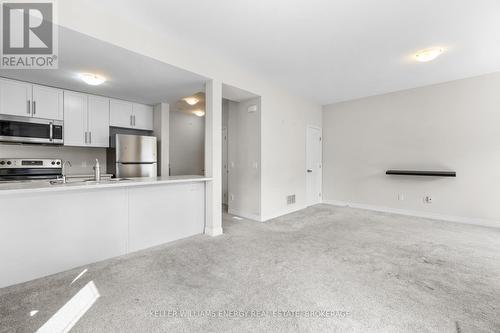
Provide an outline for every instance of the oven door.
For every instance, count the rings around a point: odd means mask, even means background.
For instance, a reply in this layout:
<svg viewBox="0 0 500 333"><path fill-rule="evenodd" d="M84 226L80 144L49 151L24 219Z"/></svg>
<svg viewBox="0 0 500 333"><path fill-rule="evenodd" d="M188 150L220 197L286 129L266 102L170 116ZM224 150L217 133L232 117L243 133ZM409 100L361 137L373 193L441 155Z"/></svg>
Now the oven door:
<svg viewBox="0 0 500 333"><path fill-rule="evenodd" d="M0 115L0 141L24 143L60 144L63 144L63 121L39 119L26 117L20 117Z"/></svg>

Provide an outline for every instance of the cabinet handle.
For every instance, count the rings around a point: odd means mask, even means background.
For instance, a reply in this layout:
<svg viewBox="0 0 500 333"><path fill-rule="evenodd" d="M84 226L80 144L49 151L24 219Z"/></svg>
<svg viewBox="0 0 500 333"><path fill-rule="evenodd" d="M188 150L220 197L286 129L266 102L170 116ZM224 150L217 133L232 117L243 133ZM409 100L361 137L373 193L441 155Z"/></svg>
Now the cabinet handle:
<svg viewBox="0 0 500 333"><path fill-rule="evenodd" d="M51 121L49 124L49 140L52 141L53 141L53 124Z"/></svg>
<svg viewBox="0 0 500 333"><path fill-rule="evenodd" d="M87 133L89 132L85 132L84 135L84 143L87 144Z"/></svg>
<svg viewBox="0 0 500 333"><path fill-rule="evenodd" d="M28 114L32 113L30 111L30 100L27 100L27 114Z"/></svg>
<svg viewBox="0 0 500 333"><path fill-rule="evenodd" d="M136 117L137 116L133 115L133 124L135 127L136 123Z"/></svg>
<svg viewBox="0 0 500 333"><path fill-rule="evenodd" d="M33 115L37 114L36 113L36 101L33 101Z"/></svg>
<svg viewBox="0 0 500 333"><path fill-rule="evenodd" d="M133 119L132 121L133 118L132 117L134 116L130 115L130 126L133 126Z"/></svg>
<svg viewBox="0 0 500 333"><path fill-rule="evenodd" d="M92 135L91 137L92 132L89 132L89 144L92 144Z"/></svg>

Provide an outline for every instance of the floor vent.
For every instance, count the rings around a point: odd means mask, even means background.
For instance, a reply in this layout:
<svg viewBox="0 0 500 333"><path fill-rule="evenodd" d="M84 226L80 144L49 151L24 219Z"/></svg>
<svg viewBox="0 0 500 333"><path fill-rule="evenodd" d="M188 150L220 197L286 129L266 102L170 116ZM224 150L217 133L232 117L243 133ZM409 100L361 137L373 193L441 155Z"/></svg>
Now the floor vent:
<svg viewBox="0 0 500 333"><path fill-rule="evenodd" d="M296 196L294 193L293 195L289 195L286 197L287 205L295 204L296 200Z"/></svg>

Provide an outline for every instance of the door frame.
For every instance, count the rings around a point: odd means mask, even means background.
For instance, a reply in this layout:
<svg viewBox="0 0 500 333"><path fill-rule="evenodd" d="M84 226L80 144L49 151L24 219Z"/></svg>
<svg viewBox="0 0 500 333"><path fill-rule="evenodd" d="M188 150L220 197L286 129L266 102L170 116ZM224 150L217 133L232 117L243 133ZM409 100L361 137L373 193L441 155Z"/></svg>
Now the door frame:
<svg viewBox="0 0 500 333"><path fill-rule="evenodd" d="M305 138L306 136L305 153L306 158L305 161L305 170L307 170L307 166L308 160L308 131L311 129L318 130L320 136L321 148L319 154L320 163L319 184L321 196L319 202L317 203L310 204L308 194L308 186L307 171L306 172L306 207L308 207L323 202L323 189L322 191L323 185L323 140L322 127L315 125L307 125L306 128Z"/></svg>

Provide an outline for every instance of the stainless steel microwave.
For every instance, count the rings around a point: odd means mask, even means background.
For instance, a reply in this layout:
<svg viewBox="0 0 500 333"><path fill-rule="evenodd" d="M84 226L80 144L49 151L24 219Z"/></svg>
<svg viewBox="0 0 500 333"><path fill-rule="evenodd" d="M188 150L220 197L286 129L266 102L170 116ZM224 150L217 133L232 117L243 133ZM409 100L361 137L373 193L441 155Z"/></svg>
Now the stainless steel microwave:
<svg viewBox="0 0 500 333"><path fill-rule="evenodd" d="M0 141L6 142L27 143L52 144L63 144L63 122L58 120L50 120L18 116L0 115Z"/></svg>

